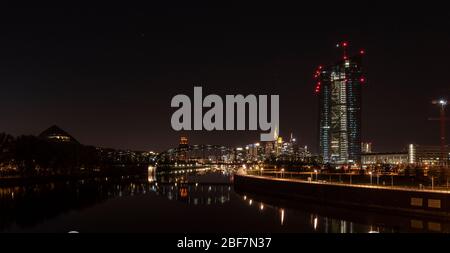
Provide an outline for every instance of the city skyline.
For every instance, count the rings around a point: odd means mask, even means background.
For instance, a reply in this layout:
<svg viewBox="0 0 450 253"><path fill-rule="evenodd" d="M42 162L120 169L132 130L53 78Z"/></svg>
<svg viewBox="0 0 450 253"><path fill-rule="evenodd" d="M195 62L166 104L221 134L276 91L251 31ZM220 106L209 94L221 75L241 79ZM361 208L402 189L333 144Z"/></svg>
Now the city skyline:
<svg viewBox="0 0 450 253"><path fill-rule="evenodd" d="M448 140L450 86L446 75L450 67L450 12L445 7L429 13L424 5L344 2L286 5L228 1L217 7L209 3L179 2L149 2L134 5L90 2L88 6L62 3L14 6L8 2L0 10L0 117L0 234L62 233L78 241L76 234L113 234L111 242L101 241L102 246L121 244L128 250L142 239L150 248L206 250L225 249L276 249L281 246L296 248L302 243L295 238L306 238L305 243L322 233L368 234L381 233L450 233L450 146ZM330 244L338 249L332 234Z"/></svg>
<svg viewBox="0 0 450 253"><path fill-rule="evenodd" d="M3 122L0 131L15 135L28 134L36 135L49 126L56 124L76 137L82 143L98 146L125 149L163 151L173 146L181 135L188 135L192 143L236 146L255 142L258 131L240 132L175 132L170 127L170 99L177 93L190 94L194 85L202 85L207 93L280 94L280 135L287 136L292 132L297 136L299 142L317 153L317 98L314 94L314 81L310 73L319 65L334 62L341 52L332 47L339 41L348 41L353 49L365 48L368 85L364 87L362 119L362 141L373 143L375 151L391 151L400 150L410 143L439 145L438 123L426 120L439 114L431 100L446 97L450 90L443 74L448 66L450 36L444 32L449 22L441 17L371 17L355 16L343 17L342 25L337 28L328 25L334 17L302 17L287 13L267 12L262 15L249 12L230 12L214 9L200 9L166 8L151 10L98 10L86 13L82 10L67 12L61 9L43 10L39 13L25 11L21 14L12 11L7 15L7 38L0 43L4 56L0 61L4 71L0 78ZM56 18L62 21L43 27ZM206 19L212 22L205 24Z"/></svg>

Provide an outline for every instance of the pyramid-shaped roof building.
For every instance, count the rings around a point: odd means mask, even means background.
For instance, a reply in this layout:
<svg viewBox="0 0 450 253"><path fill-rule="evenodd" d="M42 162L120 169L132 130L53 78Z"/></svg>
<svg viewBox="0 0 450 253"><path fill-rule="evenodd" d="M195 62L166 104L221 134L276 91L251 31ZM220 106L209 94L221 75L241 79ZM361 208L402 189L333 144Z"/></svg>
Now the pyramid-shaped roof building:
<svg viewBox="0 0 450 253"><path fill-rule="evenodd" d="M69 134L57 126L53 125L47 129L42 132L38 137L49 141L62 142L66 142L79 143L78 141Z"/></svg>

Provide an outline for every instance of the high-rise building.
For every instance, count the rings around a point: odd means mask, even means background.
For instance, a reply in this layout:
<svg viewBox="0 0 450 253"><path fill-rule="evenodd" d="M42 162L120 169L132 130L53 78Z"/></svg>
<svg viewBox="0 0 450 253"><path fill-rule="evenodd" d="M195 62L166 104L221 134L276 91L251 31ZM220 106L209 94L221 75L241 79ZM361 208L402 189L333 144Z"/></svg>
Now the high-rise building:
<svg viewBox="0 0 450 253"><path fill-rule="evenodd" d="M347 56L345 49L348 43L344 43L337 45L344 48L344 54L343 58L334 64L326 67L319 66L315 74L317 81L316 92L319 96L319 150L324 162L335 164L343 164L360 163L361 157L361 87L365 80L362 71L362 57L363 51L356 55L352 56Z"/></svg>
<svg viewBox="0 0 450 253"><path fill-rule="evenodd" d="M364 153L372 153L372 143L370 142L364 142L362 143L361 144L361 152Z"/></svg>

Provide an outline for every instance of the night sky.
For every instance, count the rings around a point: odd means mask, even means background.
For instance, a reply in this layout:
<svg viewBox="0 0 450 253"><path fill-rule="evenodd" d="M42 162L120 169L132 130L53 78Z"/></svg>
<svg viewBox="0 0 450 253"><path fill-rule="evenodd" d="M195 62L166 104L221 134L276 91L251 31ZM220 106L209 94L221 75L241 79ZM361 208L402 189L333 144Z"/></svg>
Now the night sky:
<svg viewBox="0 0 450 253"><path fill-rule="evenodd" d="M201 85L205 94L280 94L280 135L287 136L292 132L302 145L309 145L315 152L317 147L317 118L318 102L314 92L313 70L319 65L332 63L341 55L334 45L340 41L349 41L351 50L357 51L363 47L366 51L365 67L368 82L363 89L363 141L371 141L375 151L400 151L410 143L439 145L439 123L426 119L438 116L438 108L430 103L433 99L443 97L450 98L450 19L448 13L431 16L412 14L399 16L394 13L371 15L319 15L307 9L276 8L253 9L230 6L226 8L175 6L154 6L129 8L121 6L93 6L89 8L2 8L0 12L1 39L0 44L0 131L14 135L31 134L36 135L51 125L56 124L71 134L82 143L105 147L139 150L163 150L177 145L180 133L171 129L170 120L173 110L169 104L175 94L186 94L193 98L193 85ZM260 131L186 132L192 143L235 145L257 142Z"/></svg>

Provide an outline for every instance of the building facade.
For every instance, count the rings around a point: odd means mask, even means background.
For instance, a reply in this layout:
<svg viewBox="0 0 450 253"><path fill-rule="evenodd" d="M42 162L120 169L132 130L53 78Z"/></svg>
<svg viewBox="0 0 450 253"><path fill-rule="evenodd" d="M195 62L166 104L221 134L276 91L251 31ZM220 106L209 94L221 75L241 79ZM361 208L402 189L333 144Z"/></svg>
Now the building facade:
<svg viewBox="0 0 450 253"><path fill-rule="evenodd" d="M363 153L361 156L361 164L364 165L379 165L383 164L396 165L403 165L408 163L409 157L407 152L402 152L380 153L370 153L366 152L368 153Z"/></svg>
<svg viewBox="0 0 450 253"><path fill-rule="evenodd" d="M448 165L450 161L450 150L448 146L445 147L445 154L446 159L445 161L441 161L442 154L441 147L439 146L420 145L414 144L410 144L408 147L408 162L411 164L421 165L428 166Z"/></svg>
<svg viewBox="0 0 450 253"><path fill-rule="evenodd" d="M441 146L436 146L424 145L410 144L407 149L407 151L401 152L375 153L363 153L361 156L361 164L364 165L380 164L401 165L413 165L422 167L426 167L439 166L443 164L449 164L450 158L450 151L447 145L446 150L447 157L444 162L440 161L441 157Z"/></svg>
<svg viewBox="0 0 450 253"><path fill-rule="evenodd" d="M372 143L368 142L364 142L362 143L361 144L361 152L364 153L372 153Z"/></svg>
<svg viewBox="0 0 450 253"><path fill-rule="evenodd" d="M318 80L316 88L316 92L319 96L319 151L325 163L342 164L360 163L361 159L361 86L365 81L362 71L362 58L360 54L352 57L347 57L333 65L318 69L315 76Z"/></svg>

